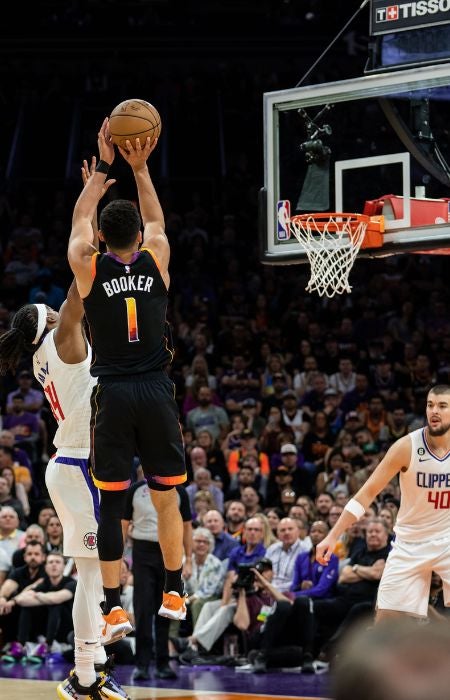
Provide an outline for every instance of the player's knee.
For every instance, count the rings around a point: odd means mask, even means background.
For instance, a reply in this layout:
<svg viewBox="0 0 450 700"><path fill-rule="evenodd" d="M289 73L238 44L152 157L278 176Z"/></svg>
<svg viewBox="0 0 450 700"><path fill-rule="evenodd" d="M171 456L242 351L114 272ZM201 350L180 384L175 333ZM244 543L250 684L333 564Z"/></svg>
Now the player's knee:
<svg viewBox="0 0 450 700"><path fill-rule="evenodd" d="M109 491L101 490L100 507L100 513L101 519L106 518L110 520L115 519L121 520L124 516L126 503L127 490L115 491Z"/></svg>
<svg viewBox="0 0 450 700"><path fill-rule="evenodd" d="M155 491L160 493L164 492L173 491L175 487L172 485L166 485L158 483L152 480L150 479L152 478L147 478L148 485L151 491Z"/></svg>
<svg viewBox="0 0 450 700"><path fill-rule="evenodd" d="M122 558L123 552L123 539L121 521L125 513L126 497L126 491L103 491L102 489L100 503L100 520L98 530L98 552L100 561L116 561Z"/></svg>

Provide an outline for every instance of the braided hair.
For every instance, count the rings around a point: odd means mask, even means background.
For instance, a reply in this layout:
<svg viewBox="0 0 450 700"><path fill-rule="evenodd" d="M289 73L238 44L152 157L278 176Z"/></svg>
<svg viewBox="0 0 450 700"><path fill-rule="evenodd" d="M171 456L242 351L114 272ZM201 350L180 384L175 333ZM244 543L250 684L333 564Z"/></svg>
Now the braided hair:
<svg viewBox="0 0 450 700"><path fill-rule="evenodd" d="M32 342L36 336L38 323L38 310L34 304L26 304L20 308L13 318L10 330L5 332L0 338L0 374L4 375L9 371L14 372L18 365L21 357L24 352L33 354L37 347Z"/></svg>

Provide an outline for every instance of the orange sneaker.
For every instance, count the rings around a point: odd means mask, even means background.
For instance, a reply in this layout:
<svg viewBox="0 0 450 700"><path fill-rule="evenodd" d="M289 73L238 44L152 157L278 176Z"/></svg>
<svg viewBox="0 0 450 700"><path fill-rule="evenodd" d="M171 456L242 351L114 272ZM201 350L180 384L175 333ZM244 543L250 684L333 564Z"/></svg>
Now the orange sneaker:
<svg viewBox="0 0 450 700"><path fill-rule="evenodd" d="M163 592L163 599L162 604L158 612L159 615L174 620L186 620L186 601L187 597L186 595L180 596L180 594L174 591L170 591L169 593Z"/></svg>
<svg viewBox="0 0 450 700"><path fill-rule="evenodd" d="M103 616L105 623L101 633L101 644L106 645L114 642L122 638L132 631L132 626L125 611L120 607L116 606L111 609L110 613Z"/></svg>

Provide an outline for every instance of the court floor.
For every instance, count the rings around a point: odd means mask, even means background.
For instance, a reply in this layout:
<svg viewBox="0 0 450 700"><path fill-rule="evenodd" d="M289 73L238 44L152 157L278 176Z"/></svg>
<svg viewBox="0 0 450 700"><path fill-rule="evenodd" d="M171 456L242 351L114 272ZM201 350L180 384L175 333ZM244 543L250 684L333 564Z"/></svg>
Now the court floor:
<svg viewBox="0 0 450 700"><path fill-rule="evenodd" d="M132 700L154 700L158 698L173 698L177 700L189 700L194 697L203 700L264 700L275 697L285 700L328 700L330 696L329 674L320 674L313 676L305 676L294 670L282 672L271 672L261 675L238 672L233 668L213 667L178 667L178 679L171 681L151 680L134 685L132 679L133 666L117 666L114 672L116 676L126 689ZM31 667L18 664L6 666L3 663L0 667L0 698L7 700L24 700L29 697L35 700L55 700L57 683L65 678L72 666L65 664L56 664L52 666Z"/></svg>

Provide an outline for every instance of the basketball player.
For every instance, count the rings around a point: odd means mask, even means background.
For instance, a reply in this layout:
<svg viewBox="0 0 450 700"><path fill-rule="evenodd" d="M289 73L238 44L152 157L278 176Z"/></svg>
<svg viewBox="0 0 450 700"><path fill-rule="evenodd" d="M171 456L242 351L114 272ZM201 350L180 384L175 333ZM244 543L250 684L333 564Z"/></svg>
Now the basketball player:
<svg viewBox="0 0 450 700"><path fill-rule="evenodd" d="M391 446L386 455L363 486L347 504L338 520L326 538L317 546L316 557L320 564L327 564L341 534L363 515L375 498L396 475L400 474L401 503L395 528L396 535L383 572L378 592L376 622L405 614L419 618L426 617L432 572L436 572L442 579L445 605L450 607L450 385L436 385L428 392L426 412L427 425L401 438ZM352 568L356 580L364 579L366 573L356 565Z"/></svg>
<svg viewBox="0 0 450 700"><path fill-rule="evenodd" d="M90 448L90 396L96 380L90 375L91 349L86 340L82 323L84 309L74 281L59 313L44 304L27 304L20 308L13 318L11 329L0 337L0 372L14 371L23 353L33 353L34 375L41 384L58 426L53 443L58 450L48 463L45 476L48 491L63 527L65 556L74 558L78 577L73 607L75 670L57 688L58 696L62 699L99 697L98 693L105 697L121 699L128 697L111 674L103 645L116 639L99 636L103 623L99 603L103 596L97 550L97 520L99 497L88 471L88 460ZM88 164L84 162L84 180L89 178ZM105 183L106 191L113 181Z"/></svg>
<svg viewBox="0 0 450 700"><path fill-rule="evenodd" d="M91 459L94 482L101 492L98 547L105 597L103 613L107 625L113 629L127 623L126 613L121 609L119 580L123 546L121 523L134 455L138 454L148 482L152 500L158 514L158 535L165 567L165 583L162 604L158 614L175 619L185 619L185 599L181 576L183 549L183 526L174 486L186 480L183 444L172 382L167 375L167 368L172 359L166 316L168 297L170 248L164 229L164 216L147 168L147 159L157 144L149 140L142 146L137 138L135 146L127 140L127 150L119 148L121 154L131 167L134 175L144 227L142 234L139 212L130 200L111 201L100 214L99 238L106 243L107 253L93 255L92 244L94 234L91 222L115 154L106 118L98 134L100 159L95 172L81 193L74 208L68 257L84 307L90 331L94 357L90 373L99 380L91 396Z"/></svg>

